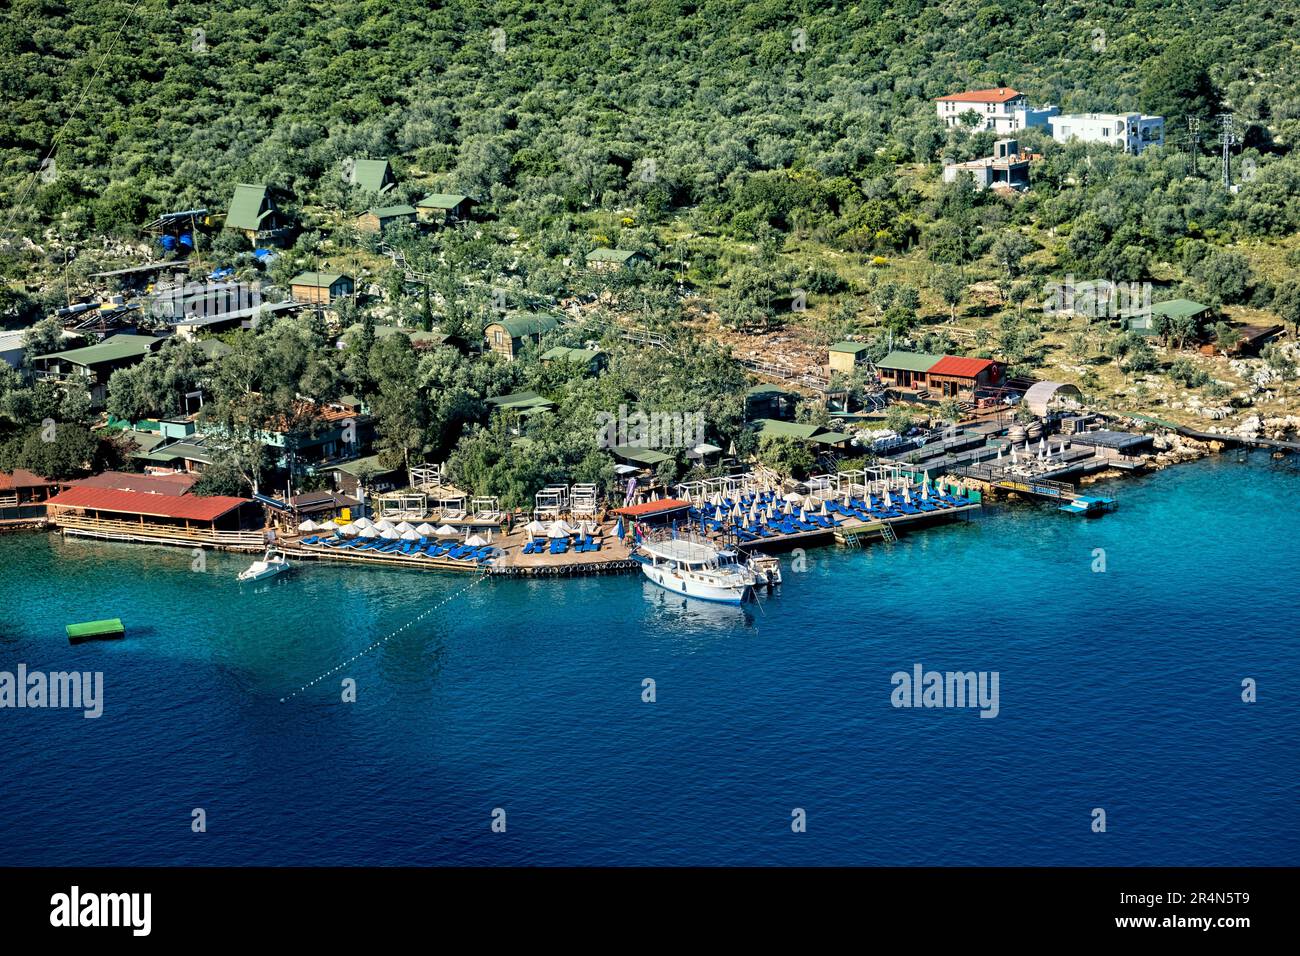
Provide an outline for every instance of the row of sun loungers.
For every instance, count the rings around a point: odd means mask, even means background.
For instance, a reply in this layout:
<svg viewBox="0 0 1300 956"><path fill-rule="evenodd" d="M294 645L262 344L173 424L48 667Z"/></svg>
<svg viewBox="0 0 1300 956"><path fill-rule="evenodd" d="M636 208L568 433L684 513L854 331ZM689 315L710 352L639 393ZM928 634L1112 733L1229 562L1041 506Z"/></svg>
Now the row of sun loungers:
<svg viewBox="0 0 1300 956"><path fill-rule="evenodd" d="M566 538L558 538L552 539L540 538L526 542L522 549L522 554L538 554L549 553L554 555L567 554L570 549L570 541ZM574 553L584 553L601 551L601 541L589 535L583 535L571 545Z"/></svg>
<svg viewBox="0 0 1300 956"><path fill-rule="evenodd" d="M389 539L370 539L321 536L310 536L301 540L302 545L325 547L333 550L417 557L443 558L453 560L480 563L488 561L500 552L491 545L477 547L458 543L433 540L423 537L416 541L397 541Z"/></svg>

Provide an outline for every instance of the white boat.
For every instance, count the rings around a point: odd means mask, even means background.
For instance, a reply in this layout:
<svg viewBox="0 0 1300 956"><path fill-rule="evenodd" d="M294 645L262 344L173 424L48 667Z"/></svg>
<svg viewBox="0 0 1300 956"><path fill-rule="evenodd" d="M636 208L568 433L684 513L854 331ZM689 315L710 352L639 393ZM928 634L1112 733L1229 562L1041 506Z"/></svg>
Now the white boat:
<svg viewBox="0 0 1300 956"><path fill-rule="evenodd" d="M238 581L259 581L273 576L289 569L290 565L284 554L271 548L265 554L263 558L255 561L245 570L238 575Z"/></svg>
<svg viewBox="0 0 1300 956"><path fill-rule="evenodd" d="M755 553L748 558L747 566L754 574L758 584L766 585L769 589L782 583L782 576L780 560L774 556Z"/></svg>
<svg viewBox="0 0 1300 956"><path fill-rule="evenodd" d="M752 571L736 561L736 552L722 551L706 542L684 538L676 538L662 541L643 541L635 557L641 564L643 573L654 583L670 591L701 600L733 604L740 604L751 599L756 579Z"/></svg>

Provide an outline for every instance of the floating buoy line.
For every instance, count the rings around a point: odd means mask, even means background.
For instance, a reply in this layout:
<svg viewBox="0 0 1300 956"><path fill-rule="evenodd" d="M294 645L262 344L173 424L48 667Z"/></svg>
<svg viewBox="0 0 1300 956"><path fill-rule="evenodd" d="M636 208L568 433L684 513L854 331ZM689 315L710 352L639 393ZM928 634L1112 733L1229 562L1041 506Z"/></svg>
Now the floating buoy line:
<svg viewBox="0 0 1300 956"><path fill-rule="evenodd" d="M349 658L280 699L280 703L284 703L332 676L351 664L387 643L391 639L406 631L421 620L487 579L488 574L480 574L473 582L447 596L442 600L428 607L417 616L382 638L375 641Z"/></svg>

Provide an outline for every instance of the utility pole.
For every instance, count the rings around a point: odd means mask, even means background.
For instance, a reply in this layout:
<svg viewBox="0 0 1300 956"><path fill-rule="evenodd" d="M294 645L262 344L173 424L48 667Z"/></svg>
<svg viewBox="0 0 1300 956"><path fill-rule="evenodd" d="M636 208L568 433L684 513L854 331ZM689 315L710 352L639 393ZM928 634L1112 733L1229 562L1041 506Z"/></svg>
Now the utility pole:
<svg viewBox="0 0 1300 956"><path fill-rule="evenodd" d="M1200 133L1200 118L1195 116L1187 116L1189 143L1189 155L1190 175L1197 176L1197 155L1199 151Z"/></svg>
<svg viewBox="0 0 1300 956"><path fill-rule="evenodd" d="M1218 118L1221 127L1222 163L1222 176L1225 189L1231 190L1231 147L1237 142L1232 114L1220 114Z"/></svg>

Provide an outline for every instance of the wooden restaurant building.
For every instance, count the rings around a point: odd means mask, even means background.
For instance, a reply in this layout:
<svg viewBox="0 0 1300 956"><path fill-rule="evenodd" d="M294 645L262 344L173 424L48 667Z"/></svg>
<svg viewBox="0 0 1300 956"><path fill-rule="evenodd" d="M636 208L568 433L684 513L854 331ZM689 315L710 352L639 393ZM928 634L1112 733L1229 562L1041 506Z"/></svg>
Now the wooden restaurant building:
<svg viewBox="0 0 1300 956"><path fill-rule="evenodd" d="M64 534L123 541L255 551L264 547L264 514L260 505L249 499L226 496L198 496L189 493L188 485L144 475L123 475L119 482L110 474L77 483L46 501L48 521L62 530Z"/></svg>

